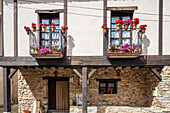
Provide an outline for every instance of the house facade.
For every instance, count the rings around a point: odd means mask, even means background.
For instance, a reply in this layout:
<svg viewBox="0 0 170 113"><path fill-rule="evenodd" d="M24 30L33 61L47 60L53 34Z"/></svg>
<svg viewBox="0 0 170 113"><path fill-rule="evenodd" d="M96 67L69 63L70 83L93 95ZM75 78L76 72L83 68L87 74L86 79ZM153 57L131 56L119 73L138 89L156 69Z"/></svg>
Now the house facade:
<svg viewBox="0 0 170 113"><path fill-rule="evenodd" d="M110 0L39 0L35 1L31 0L2 0L3 3L1 21L1 36L0 51L1 55L0 60L0 65L3 69L4 108L4 112L11 112L10 80L16 72L18 75L18 112L21 113L28 108L30 112L34 112L36 107L35 102L40 102L41 105L45 106L45 112L51 113L55 112L72 113L93 113L142 112L170 112L170 93L169 91L170 87L169 83L170 73L170 58L169 41L170 43L168 28L170 22L168 21L170 17L168 13L170 10L169 6L170 2L169 0ZM139 18L140 22L135 30L131 24L126 30L124 25L118 30L116 21L119 19L124 21L129 19L133 20L135 18ZM110 52L110 46L120 50L118 52ZM106 23L108 28L106 32L100 27ZM144 28L139 26L147 23L145 34L143 31ZM121 52L121 49L125 49L128 45L129 51ZM32 29L32 23L36 23L36 29ZM53 28L52 24L56 24L56 29ZM10 73L11 67L15 69ZM65 27L65 34L63 30Z"/></svg>

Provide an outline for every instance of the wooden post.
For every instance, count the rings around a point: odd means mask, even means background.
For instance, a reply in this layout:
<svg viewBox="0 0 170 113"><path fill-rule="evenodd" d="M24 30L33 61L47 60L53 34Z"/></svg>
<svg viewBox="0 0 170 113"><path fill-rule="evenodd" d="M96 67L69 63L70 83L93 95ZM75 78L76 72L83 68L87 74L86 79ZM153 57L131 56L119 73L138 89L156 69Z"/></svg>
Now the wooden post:
<svg viewBox="0 0 170 113"><path fill-rule="evenodd" d="M3 0L1 0L0 7L1 7L1 11L0 22L1 22L0 26L1 24L0 28L1 32L0 37L0 56L4 56L4 43L3 30Z"/></svg>
<svg viewBox="0 0 170 113"><path fill-rule="evenodd" d="M67 26L67 0L64 0L64 26ZM67 54L67 31L65 35L66 41L65 39L66 43L65 41L66 44L66 47L64 49L64 56L68 55Z"/></svg>
<svg viewBox="0 0 170 113"><path fill-rule="evenodd" d="M87 67L82 67L82 86L83 100L83 113L87 113Z"/></svg>
<svg viewBox="0 0 170 113"><path fill-rule="evenodd" d="M107 0L103 0L103 17L104 15L103 19L103 23L107 23ZM107 48L107 43L108 33L105 35L103 35L103 54L105 57L107 50L106 52Z"/></svg>
<svg viewBox="0 0 170 113"><path fill-rule="evenodd" d="M163 41L162 38L163 40L163 0L159 0L159 46L158 47L159 55L162 55L162 50L163 46L162 48L163 43L162 45Z"/></svg>
<svg viewBox="0 0 170 113"><path fill-rule="evenodd" d="M13 2L14 8L14 56L17 57L18 55L18 13L17 0L14 0L14 4Z"/></svg>
<svg viewBox="0 0 170 113"><path fill-rule="evenodd" d="M11 95L10 90L11 92L10 87L10 78L9 80L8 76L10 73L10 68L3 68L3 93L4 101L3 99L4 103L4 113L7 112L11 112Z"/></svg>

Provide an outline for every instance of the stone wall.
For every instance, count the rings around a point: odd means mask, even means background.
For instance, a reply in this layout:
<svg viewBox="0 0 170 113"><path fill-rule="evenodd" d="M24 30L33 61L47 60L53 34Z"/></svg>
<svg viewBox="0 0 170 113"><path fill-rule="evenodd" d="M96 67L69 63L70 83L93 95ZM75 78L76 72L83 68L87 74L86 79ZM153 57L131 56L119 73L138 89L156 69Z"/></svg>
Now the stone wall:
<svg viewBox="0 0 170 113"><path fill-rule="evenodd" d="M169 86L166 86L170 83L168 81L170 77L167 75L162 77L168 80L166 81L159 82L159 81L153 73L147 68L142 68L136 67L131 69L130 67L125 67L127 68L122 69L122 67L117 67L115 70L112 66L107 68L100 68L92 75L90 79L90 83L88 86L88 99L93 106L122 106L145 107L149 107L153 105L159 107L163 107L167 108L168 104L168 94L170 94L166 88L169 88ZM54 71L58 71L58 77L71 77L75 78L73 83L69 83L69 87L70 93L69 91L70 106L73 105L72 104L72 100L77 98L76 97L76 93L81 91L81 85L78 84L78 80L79 80L78 76L73 72L71 68L64 68L60 67L58 68L36 68L20 69L20 72L18 78L19 78L18 89L19 106L19 111L29 108L32 112L33 106L33 101L36 100L40 100L43 105L47 108L48 106L48 80L41 78L44 77L52 77L56 76L54 72ZM116 79L118 78L122 79L120 80L122 81L118 81L117 90L118 90L117 94L99 94L99 82L96 81L96 79ZM156 87L158 86L159 87L158 96L154 98L152 95L151 87ZM117 68L121 70L120 76L118 77L116 72ZM163 104L166 99L167 103L165 105ZM81 69L77 70L81 73ZM165 71L163 71L163 74L165 75ZM75 107L71 107L69 108L71 109ZM89 69L89 73L91 69Z"/></svg>

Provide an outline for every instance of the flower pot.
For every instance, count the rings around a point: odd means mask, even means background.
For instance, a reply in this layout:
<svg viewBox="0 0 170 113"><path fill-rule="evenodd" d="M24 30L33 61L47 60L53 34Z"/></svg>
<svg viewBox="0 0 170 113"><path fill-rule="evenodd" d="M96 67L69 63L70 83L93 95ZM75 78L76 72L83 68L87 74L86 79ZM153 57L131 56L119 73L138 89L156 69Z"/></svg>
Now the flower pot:
<svg viewBox="0 0 170 113"><path fill-rule="evenodd" d="M57 50L53 50L53 53L57 53Z"/></svg>
<svg viewBox="0 0 170 113"><path fill-rule="evenodd" d="M34 53L37 54L39 53L39 50L35 50Z"/></svg>
<svg viewBox="0 0 170 113"><path fill-rule="evenodd" d="M40 113L44 113L45 110L40 110Z"/></svg>
<svg viewBox="0 0 170 113"><path fill-rule="evenodd" d="M90 106L90 103L87 103L87 106Z"/></svg>
<svg viewBox="0 0 170 113"><path fill-rule="evenodd" d="M122 50L120 50L119 53L126 53L126 51Z"/></svg>
<svg viewBox="0 0 170 113"><path fill-rule="evenodd" d="M113 49L109 49L109 53L112 53L113 51Z"/></svg>
<svg viewBox="0 0 170 113"><path fill-rule="evenodd" d="M72 105L75 106L76 106L76 102L72 102Z"/></svg>
<svg viewBox="0 0 170 113"><path fill-rule="evenodd" d="M55 32L56 30L56 26L51 26L52 32Z"/></svg>
<svg viewBox="0 0 170 113"><path fill-rule="evenodd" d="M132 26L133 30L136 30L137 26L137 24L133 23Z"/></svg>
<svg viewBox="0 0 170 113"><path fill-rule="evenodd" d="M57 53L61 53L61 51L57 51Z"/></svg>
<svg viewBox="0 0 170 113"><path fill-rule="evenodd" d="M137 47L134 51L135 53L140 51L138 49Z"/></svg>
<svg viewBox="0 0 170 113"><path fill-rule="evenodd" d="M32 26L32 29L35 33L36 29L36 26Z"/></svg>
<svg viewBox="0 0 170 113"><path fill-rule="evenodd" d="M66 32L66 30L64 29L62 29L62 33L65 34Z"/></svg>
<svg viewBox="0 0 170 113"><path fill-rule="evenodd" d="M110 91L107 91L107 94L110 94Z"/></svg>
<svg viewBox="0 0 170 113"><path fill-rule="evenodd" d="M23 111L23 113L29 113L29 111Z"/></svg>
<svg viewBox="0 0 170 113"><path fill-rule="evenodd" d="M29 30L26 30L26 34L29 35Z"/></svg>
<svg viewBox="0 0 170 113"><path fill-rule="evenodd" d="M103 31L105 33L107 33L108 29L109 28L104 28Z"/></svg>
<svg viewBox="0 0 170 113"><path fill-rule="evenodd" d="M114 53L118 53L118 49L114 49L113 51Z"/></svg>
<svg viewBox="0 0 170 113"><path fill-rule="evenodd" d="M146 29L147 28L143 28L142 31L143 35L145 33Z"/></svg>
<svg viewBox="0 0 170 113"><path fill-rule="evenodd" d="M104 94L104 92L100 92L100 94Z"/></svg>
<svg viewBox="0 0 170 113"><path fill-rule="evenodd" d="M42 26L42 31L45 32L46 32L47 28L46 26Z"/></svg>
<svg viewBox="0 0 170 113"><path fill-rule="evenodd" d="M116 24L117 30L120 30L122 26L121 24Z"/></svg>
<svg viewBox="0 0 170 113"><path fill-rule="evenodd" d="M124 27L125 31L126 30L129 28L129 24L125 24Z"/></svg>

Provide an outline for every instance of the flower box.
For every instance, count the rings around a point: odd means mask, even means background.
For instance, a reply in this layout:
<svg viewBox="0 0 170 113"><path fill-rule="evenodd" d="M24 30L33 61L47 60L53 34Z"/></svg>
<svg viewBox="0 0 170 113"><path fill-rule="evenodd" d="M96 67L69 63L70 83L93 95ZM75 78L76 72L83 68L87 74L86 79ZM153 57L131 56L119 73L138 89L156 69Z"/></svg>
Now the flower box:
<svg viewBox="0 0 170 113"><path fill-rule="evenodd" d="M30 55L37 59L56 59L63 58L63 54L61 53L57 53L49 54L51 53L41 54L43 55L35 53L30 53Z"/></svg>
<svg viewBox="0 0 170 113"><path fill-rule="evenodd" d="M109 58L135 58L139 57L142 53L143 52L134 52L130 53L108 53L107 56Z"/></svg>

